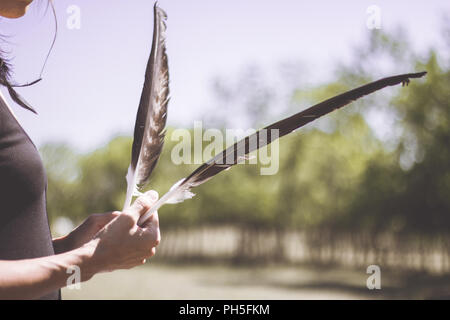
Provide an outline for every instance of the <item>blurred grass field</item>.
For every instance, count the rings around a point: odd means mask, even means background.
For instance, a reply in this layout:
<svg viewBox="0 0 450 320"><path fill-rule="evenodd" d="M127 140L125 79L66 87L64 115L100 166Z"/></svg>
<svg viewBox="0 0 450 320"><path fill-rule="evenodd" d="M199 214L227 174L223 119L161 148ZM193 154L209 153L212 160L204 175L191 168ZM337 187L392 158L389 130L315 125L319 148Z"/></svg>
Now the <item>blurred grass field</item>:
<svg viewBox="0 0 450 320"><path fill-rule="evenodd" d="M409 299L442 298L450 297L450 277L431 276L424 274L409 274L395 273L382 271L381 290L369 290L366 286L367 275L364 270L348 269L335 267L331 268L304 266L241 267L192 265L168 265L148 263L142 267L97 275L89 281L81 284L81 289L62 289L62 299L195 299L339 299Z"/></svg>

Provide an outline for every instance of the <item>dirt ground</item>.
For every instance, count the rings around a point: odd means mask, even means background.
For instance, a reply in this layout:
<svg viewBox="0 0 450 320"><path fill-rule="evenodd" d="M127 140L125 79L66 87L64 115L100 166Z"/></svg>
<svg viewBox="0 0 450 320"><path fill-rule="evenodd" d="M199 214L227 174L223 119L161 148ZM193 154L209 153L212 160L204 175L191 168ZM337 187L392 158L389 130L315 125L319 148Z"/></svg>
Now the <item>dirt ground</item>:
<svg viewBox="0 0 450 320"><path fill-rule="evenodd" d="M198 265L167 265L146 263L146 265L130 270L124 270L97 275L89 281L81 284L81 289L62 289L62 299L386 299L450 299L450 276L434 276L418 273L385 271L381 270L381 289L368 290L366 283L368 276L365 269L349 269L334 267L292 266L252 267L235 267L214 265L210 266Z"/></svg>

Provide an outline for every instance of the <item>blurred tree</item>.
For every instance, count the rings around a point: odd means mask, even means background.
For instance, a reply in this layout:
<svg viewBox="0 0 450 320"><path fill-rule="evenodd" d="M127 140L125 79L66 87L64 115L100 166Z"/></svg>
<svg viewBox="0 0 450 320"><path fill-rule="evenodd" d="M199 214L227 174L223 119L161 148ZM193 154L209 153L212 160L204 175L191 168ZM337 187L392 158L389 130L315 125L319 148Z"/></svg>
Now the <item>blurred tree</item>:
<svg viewBox="0 0 450 320"><path fill-rule="evenodd" d="M335 246L339 237L350 237L353 245L378 250L377 240L387 233L394 235L447 236L450 229L450 107L450 72L437 51L431 50L423 57L416 56L401 31L389 35L379 31L370 31L367 43L355 49L355 57L351 64L338 66L335 80L321 84L307 91L291 90L287 104L276 112L278 118L294 106L312 104L366 82L392 73L419 70L429 71L424 81L412 81L409 88L392 88L359 101L352 106L336 112L304 128L300 132L281 139L279 158L279 172L271 176L260 175L261 165L239 165L194 190L199 196L180 204L163 206L160 210L161 227L166 228L183 228L200 225L232 225L241 229L241 239L237 254L238 258L250 256L264 249L279 260L283 258L284 233L288 230L303 230L311 235L309 246L320 255L324 244ZM126 189L125 176L130 157L131 139L127 137L117 137L105 146L89 154L77 155L67 146L60 144L48 144L41 148L49 179L48 208L51 219L60 214L77 221L94 212L100 212L121 209ZM212 114L219 120L219 127L233 126L236 115L243 115L251 125L260 126L276 118L270 111L278 93L264 78L260 69L250 68L234 81L216 81L217 109L221 112ZM162 155L148 188L157 189L162 195L171 185L191 172L198 164L174 164L170 153L177 142L171 139L173 130L169 129ZM371 120L376 115L388 133L381 139ZM272 238L259 235L276 230L272 246L266 245ZM384 68L391 71L382 74ZM195 151L191 143L191 155Z"/></svg>
<svg viewBox="0 0 450 320"><path fill-rule="evenodd" d="M44 145L39 149L42 155L45 168L46 167L48 183L47 186L47 209L50 222L59 216L67 216L72 218L83 209L83 204L76 201L76 193L78 190L77 181L80 173L80 169L78 165L78 157L69 146L61 143L49 143Z"/></svg>

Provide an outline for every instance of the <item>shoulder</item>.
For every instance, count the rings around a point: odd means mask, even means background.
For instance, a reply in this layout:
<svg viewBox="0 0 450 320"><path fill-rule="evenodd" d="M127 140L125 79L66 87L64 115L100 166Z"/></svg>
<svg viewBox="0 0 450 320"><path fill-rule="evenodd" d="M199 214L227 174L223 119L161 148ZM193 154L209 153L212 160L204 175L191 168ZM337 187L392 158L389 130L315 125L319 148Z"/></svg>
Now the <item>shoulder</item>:
<svg viewBox="0 0 450 320"><path fill-rule="evenodd" d="M0 91L0 102L1 106L9 110L10 112L18 122L18 119L13 110L8 103L3 94L1 90Z"/></svg>

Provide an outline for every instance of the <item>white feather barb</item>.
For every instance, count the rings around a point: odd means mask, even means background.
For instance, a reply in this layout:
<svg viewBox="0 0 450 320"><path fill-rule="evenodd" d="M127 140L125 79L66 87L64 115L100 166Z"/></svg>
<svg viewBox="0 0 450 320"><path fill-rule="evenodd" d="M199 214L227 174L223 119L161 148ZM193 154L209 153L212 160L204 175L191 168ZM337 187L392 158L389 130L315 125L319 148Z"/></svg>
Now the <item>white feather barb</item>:
<svg viewBox="0 0 450 320"><path fill-rule="evenodd" d="M167 204L173 204L182 202L195 196L195 194L190 191L193 186L186 184L181 185L185 179L183 178L177 182L170 188L168 192L155 203L151 209L147 211L144 215L141 216L138 222L138 225L142 225L146 220L150 218L152 214L158 210L162 205Z"/></svg>

